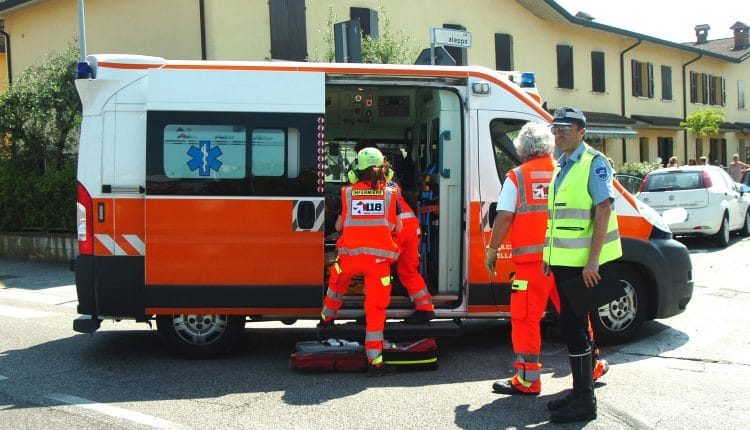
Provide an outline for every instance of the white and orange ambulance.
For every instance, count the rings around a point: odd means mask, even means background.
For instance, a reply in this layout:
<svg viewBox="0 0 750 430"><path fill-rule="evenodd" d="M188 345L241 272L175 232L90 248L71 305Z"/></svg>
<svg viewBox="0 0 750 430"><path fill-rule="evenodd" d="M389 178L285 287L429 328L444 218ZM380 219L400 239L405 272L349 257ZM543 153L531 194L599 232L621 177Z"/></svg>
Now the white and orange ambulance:
<svg viewBox="0 0 750 430"><path fill-rule="evenodd" d="M339 192L358 143L374 143L386 154L422 223L421 270L430 288L439 319L509 317L510 249L503 246L496 276L491 278L482 265L496 199L507 171L519 162L511 142L526 121L549 121L550 115L542 108L530 74L503 73L480 67L460 67L266 62L172 61L154 57L125 55L94 55L81 65L76 83L84 107L78 161L78 226L79 254L75 260L79 318L73 324L77 332L96 332L102 319L156 321L160 332L171 345L188 354L206 356L224 352L237 342L247 321L318 319L325 289L326 268L335 252L334 222L340 206ZM692 295L691 263L686 248L675 240L656 214L618 186L617 210L625 255L617 265L623 293L619 299L602 305L592 319L600 342L627 340L643 321L682 313ZM413 308L403 289L395 287L388 318L408 316ZM354 287L346 297L341 319L362 318L362 293Z"/></svg>

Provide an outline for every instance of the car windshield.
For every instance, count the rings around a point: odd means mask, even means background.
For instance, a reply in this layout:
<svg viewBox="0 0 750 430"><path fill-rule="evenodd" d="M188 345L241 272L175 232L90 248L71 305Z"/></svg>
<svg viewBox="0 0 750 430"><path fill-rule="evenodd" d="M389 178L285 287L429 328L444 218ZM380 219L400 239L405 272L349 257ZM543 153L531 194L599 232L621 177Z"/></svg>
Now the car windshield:
<svg viewBox="0 0 750 430"><path fill-rule="evenodd" d="M688 190L702 188L702 175L700 171L685 171L681 172L668 172L656 174L652 174L648 180L644 190L649 192L660 191Z"/></svg>

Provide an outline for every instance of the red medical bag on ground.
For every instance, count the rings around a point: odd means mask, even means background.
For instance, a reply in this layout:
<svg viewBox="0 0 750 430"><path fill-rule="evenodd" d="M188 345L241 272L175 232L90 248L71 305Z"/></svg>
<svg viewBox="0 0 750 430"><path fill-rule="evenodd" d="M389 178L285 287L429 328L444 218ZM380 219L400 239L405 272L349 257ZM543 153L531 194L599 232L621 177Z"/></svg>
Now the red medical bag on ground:
<svg viewBox="0 0 750 430"><path fill-rule="evenodd" d="M310 341L298 342L290 358L290 367L302 370L350 372L364 371L367 367L367 359L363 346L357 342L335 339L329 339L324 341ZM434 338L426 338L417 341L394 343L386 342L383 354L384 363L398 367L401 370L432 370L437 369L437 344Z"/></svg>
<svg viewBox="0 0 750 430"><path fill-rule="evenodd" d="M305 370L346 372L363 371L367 368L367 360L363 345L356 342L334 339L330 339L322 341L308 341L298 342L295 346L295 351L290 358L290 365L296 369Z"/></svg>

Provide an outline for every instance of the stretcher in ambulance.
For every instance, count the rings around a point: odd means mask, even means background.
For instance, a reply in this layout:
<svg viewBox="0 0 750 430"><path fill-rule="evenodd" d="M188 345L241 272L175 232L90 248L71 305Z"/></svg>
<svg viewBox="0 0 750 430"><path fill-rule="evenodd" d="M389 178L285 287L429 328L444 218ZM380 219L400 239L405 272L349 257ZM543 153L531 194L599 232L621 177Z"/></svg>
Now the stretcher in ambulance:
<svg viewBox="0 0 750 430"><path fill-rule="evenodd" d="M329 265L335 256L335 219L340 207L339 195L358 143L374 143L387 155L403 190L421 223L420 269L433 295L437 319L508 318L512 267L506 242L494 278L483 267L484 250L489 238L496 199L507 171L520 163L511 142L526 121L549 121L550 115L541 106L530 75L503 73L480 67L413 66L268 62L172 61L160 58L128 55L94 55L81 65L76 83L83 105L78 165L78 255L75 261L79 317L73 324L77 332L95 332L103 320L156 321L159 332L172 347L189 355L208 356L224 353L239 341L246 322L272 320L288 322L319 318ZM682 313L692 294L691 264L686 248L676 241L654 213L619 186L616 203L625 254L617 266L623 292L619 300L602 304L593 320L599 341L627 341L643 321ZM363 318L362 285L355 280L345 299L340 319ZM388 315L392 320L408 316L414 309L396 276Z"/></svg>

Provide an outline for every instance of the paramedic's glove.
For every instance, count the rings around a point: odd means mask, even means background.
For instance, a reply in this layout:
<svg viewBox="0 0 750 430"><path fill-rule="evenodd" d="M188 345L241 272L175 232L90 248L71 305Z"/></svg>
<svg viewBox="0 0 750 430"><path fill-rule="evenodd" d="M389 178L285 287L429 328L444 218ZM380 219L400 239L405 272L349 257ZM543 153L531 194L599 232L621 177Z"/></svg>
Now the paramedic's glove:
<svg viewBox="0 0 750 430"><path fill-rule="evenodd" d="M485 266L490 276L496 276L495 268L497 259L498 249L488 246L486 247L485 262Z"/></svg>

